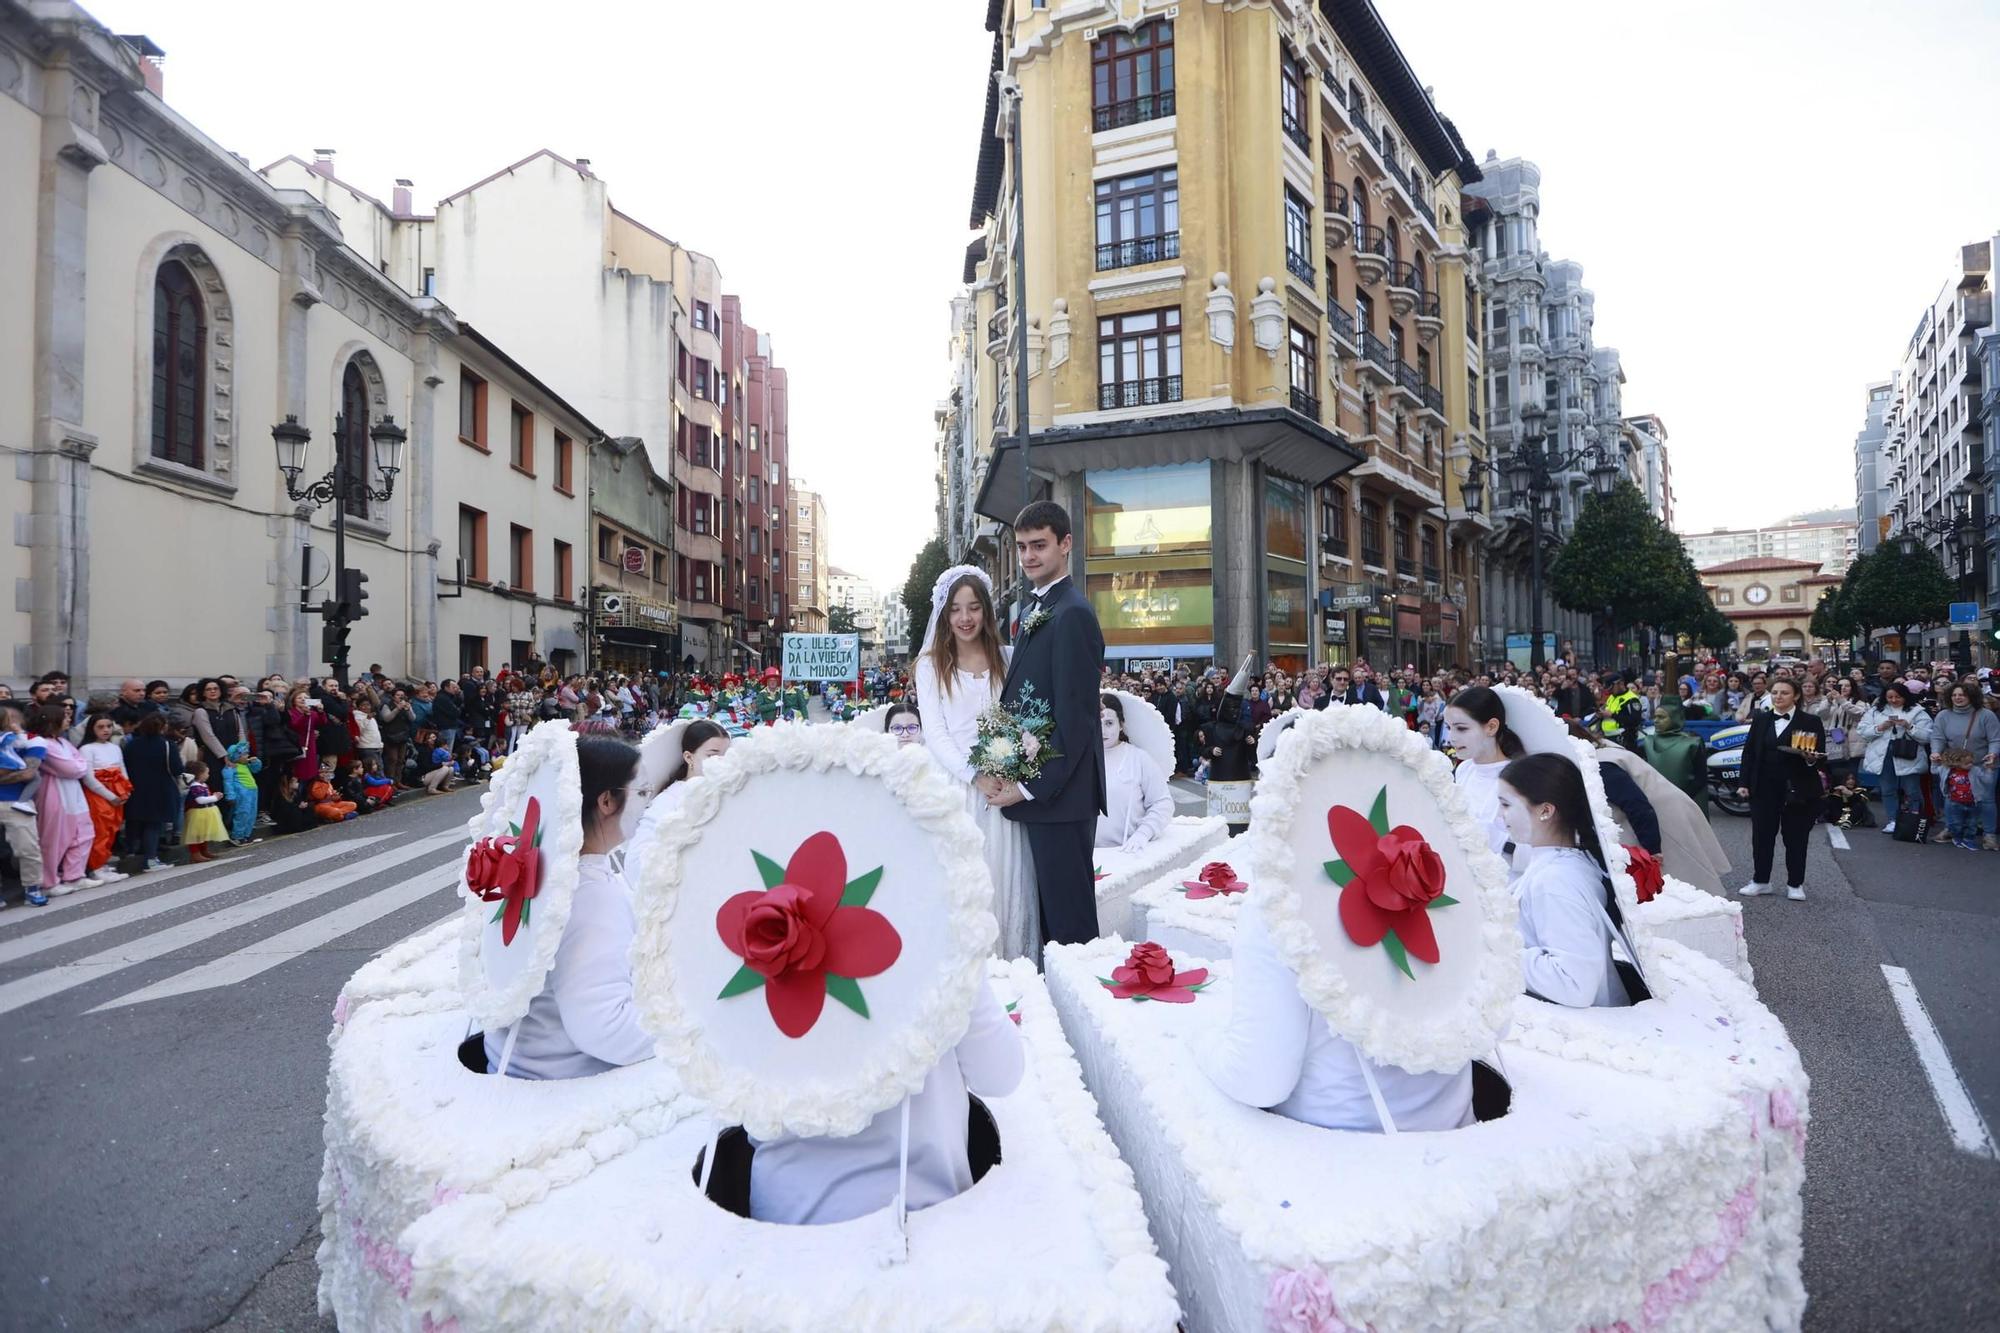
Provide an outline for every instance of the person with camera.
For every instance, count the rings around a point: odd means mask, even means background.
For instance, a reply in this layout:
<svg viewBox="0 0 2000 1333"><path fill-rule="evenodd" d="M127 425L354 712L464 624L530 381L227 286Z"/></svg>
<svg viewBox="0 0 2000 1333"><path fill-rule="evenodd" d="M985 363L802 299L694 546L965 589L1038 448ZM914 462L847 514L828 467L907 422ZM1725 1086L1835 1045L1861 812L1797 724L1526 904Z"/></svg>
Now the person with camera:
<svg viewBox="0 0 2000 1333"><path fill-rule="evenodd" d="M1925 815L1925 782L1929 765L1927 751L1932 729L1931 716L1914 703L1910 689L1899 680L1884 683L1877 701L1866 713L1852 734L1866 746L1862 762L1862 771L1876 775L1885 810L1884 834L1898 835L1899 823L1903 831L1899 840L1914 840Z"/></svg>

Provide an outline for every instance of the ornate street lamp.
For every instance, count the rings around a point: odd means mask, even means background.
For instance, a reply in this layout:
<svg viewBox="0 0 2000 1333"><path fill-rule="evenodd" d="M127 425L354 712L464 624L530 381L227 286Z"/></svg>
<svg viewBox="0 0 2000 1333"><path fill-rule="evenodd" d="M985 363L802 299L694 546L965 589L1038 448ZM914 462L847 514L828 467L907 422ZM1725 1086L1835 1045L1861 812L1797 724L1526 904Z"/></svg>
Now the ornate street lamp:
<svg viewBox="0 0 2000 1333"><path fill-rule="evenodd" d="M366 478L350 475L346 450L337 443L346 435L345 419L337 415L334 428L335 454L333 470L321 478L302 487L297 482L305 467L311 434L290 414L271 429L277 461L289 499L317 508L333 503L335 598L322 602L319 612L324 619L323 654L343 688L347 685L347 641L350 624L366 615L366 574L345 566L346 518L348 503L387 502L393 497L395 479L400 471L408 433L387 414L369 430L381 489L373 489Z"/></svg>

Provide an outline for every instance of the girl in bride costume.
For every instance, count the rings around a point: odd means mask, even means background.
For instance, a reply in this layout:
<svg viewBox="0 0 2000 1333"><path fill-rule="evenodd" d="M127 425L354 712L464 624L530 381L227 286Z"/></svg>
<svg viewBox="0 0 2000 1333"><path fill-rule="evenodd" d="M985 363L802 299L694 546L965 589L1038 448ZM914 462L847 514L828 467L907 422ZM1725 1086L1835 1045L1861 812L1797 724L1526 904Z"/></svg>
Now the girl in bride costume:
<svg viewBox="0 0 2000 1333"><path fill-rule="evenodd" d="M968 810L984 836L986 858L995 889L995 914L999 924L997 951L1002 958L1039 957L1040 929L1036 887L1024 828L990 805L973 784L975 774L969 762L979 714L1000 698L1008 657L999 640L991 584L984 572L973 566L955 566L939 576L932 589L932 611L914 673L925 746L944 770L963 783Z"/></svg>

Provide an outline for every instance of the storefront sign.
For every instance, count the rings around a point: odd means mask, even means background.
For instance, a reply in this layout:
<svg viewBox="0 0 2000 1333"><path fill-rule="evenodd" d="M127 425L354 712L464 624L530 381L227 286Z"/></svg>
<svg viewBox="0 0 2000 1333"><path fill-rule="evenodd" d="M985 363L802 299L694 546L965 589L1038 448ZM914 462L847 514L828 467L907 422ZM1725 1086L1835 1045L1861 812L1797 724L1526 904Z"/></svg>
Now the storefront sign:
<svg viewBox="0 0 2000 1333"><path fill-rule="evenodd" d="M1322 594L1322 605L1327 609L1339 611L1368 608L1376 604L1378 596L1368 584L1334 584Z"/></svg>
<svg viewBox="0 0 2000 1333"><path fill-rule="evenodd" d="M1324 617L1323 640L1330 643L1346 643L1348 636L1347 616L1345 612L1327 612Z"/></svg>
<svg viewBox="0 0 2000 1333"><path fill-rule="evenodd" d="M676 621L675 609L666 604L615 590L599 590L596 622L598 629L630 627L661 633L669 632Z"/></svg>
<svg viewBox="0 0 2000 1333"><path fill-rule="evenodd" d="M645 571L647 554L645 548L637 546L626 546L623 553L623 570L628 573L641 573Z"/></svg>
<svg viewBox="0 0 2000 1333"><path fill-rule="evenodd" d="M1370 637L1392 637L1393 628L1390 616L1380 613L1371 613L1363 616L1362 619L1365 633Z"/></svg>
<svg viewBox="0 0 2000 1333"><path fill-rule="evenodd" d="M858 679L860 672L859 636L855 634L821 634L789 633L784 635L782 672L785 679L803 681L841 681Z"/></svg>

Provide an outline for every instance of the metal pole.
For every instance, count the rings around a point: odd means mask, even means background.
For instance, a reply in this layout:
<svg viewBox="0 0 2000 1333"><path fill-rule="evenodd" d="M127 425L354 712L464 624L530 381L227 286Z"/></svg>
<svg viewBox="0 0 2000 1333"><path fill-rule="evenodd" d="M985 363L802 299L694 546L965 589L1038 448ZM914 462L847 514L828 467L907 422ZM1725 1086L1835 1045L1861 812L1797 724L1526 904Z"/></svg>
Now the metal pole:
<svg viewBox="0 0 2000 1333"><path fill-rule="evenodd" d="M1529 502L1530 511L1531 637L1531 669L1539 670L1544 665L1543 648L1543 613L1541 583L1541 476L1537 473L1530 485Z"/></svg>
<svg viewBox="0 0 2000 1333"><path fill-rule="evenodd" d="M344 445L344 417L337 415L334 443L336 453L334 511L335 557L334 599L335 613L329 620L336 626L337 643L340 650L337 659L330 664L343 692L348 688L345 636L348 624L348 609L342 597L345 568L345 504L350 482Z"/></svg>
<svg viewBox="0 0 2000 1333"><path fill-rule="evenodd" d="M1014 100L1014 109L1009 121L1010 158L1016 193L1012 258L1014 296L1013 327L1016 389L1016 426L1019 447L1023 504L1032 502L1032 480L1029 462L1030 442L1027 325L1027 292L1025 268L1025 184L1022 172L1020 128L1024 102L1017 90Z"/></svg>

